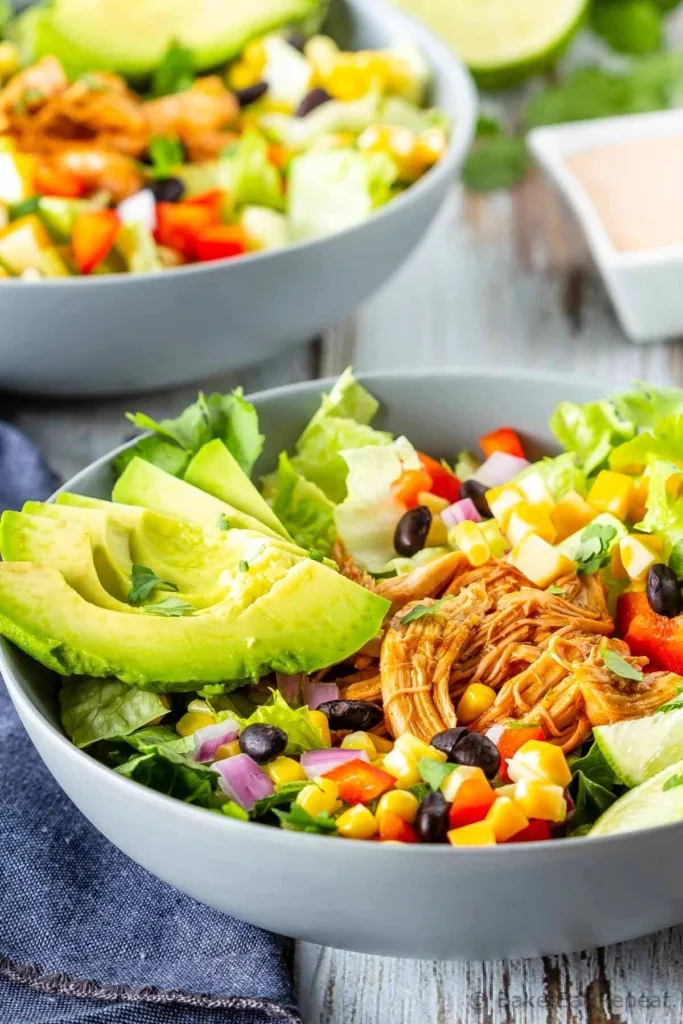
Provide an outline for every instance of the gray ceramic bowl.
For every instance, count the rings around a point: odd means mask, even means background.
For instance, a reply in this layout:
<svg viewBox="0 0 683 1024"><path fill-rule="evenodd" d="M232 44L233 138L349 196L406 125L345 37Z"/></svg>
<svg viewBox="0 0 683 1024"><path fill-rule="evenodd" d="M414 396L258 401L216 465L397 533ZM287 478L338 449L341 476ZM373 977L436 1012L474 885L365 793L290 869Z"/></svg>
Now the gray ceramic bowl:
<svg viewBox="0 0 683 1024"><path fill-rule="evenodd" d="M59 783L92 823L121 849L158 876L208 904L272 930L319 943L375 953L416 958L491 959L561 953L627 939L683 921L683 883L680 870L683 824L601 839L578 839L495 848L399 847L298 834L230 820L175 801L118 776L76 748L64 737L57 716L54 678L6 642L0 645L0 668L15 705L35 745ZM459 448L474 445L478 436L503 422L521 427L530 454L548 447L547 419L559 399L586 401L604 394L606 390L573 378L438 370L424 373L368 376L365 381L382 403L382 426L407 434L419 448L451 458ZM321 382L280 389L255 397L268 445L261 468L271 468L281 445L291 445L319 401ZM66 487L100 497L110 496L110 455L71 479Z"/></svg>
<svg viewBox="0 0 683 1024"><path fill-rule="evenodd" d="M3 281L0 287L0 382L3 388L57 395L126 393L169 386L262 361L290 343L305 340L344 317L386 281L408 257L432 221L456 176L473 134L477 101L470 78L454 56L415 21L379 0L334 0L330 33L353 49L388 46L396 37L411 37L421 48L434 70L433 101L454 120L451 143L447 156L418 183L364 224L329 237L239 259L192 266L161 274L50 280L41 282Z"/></svg>

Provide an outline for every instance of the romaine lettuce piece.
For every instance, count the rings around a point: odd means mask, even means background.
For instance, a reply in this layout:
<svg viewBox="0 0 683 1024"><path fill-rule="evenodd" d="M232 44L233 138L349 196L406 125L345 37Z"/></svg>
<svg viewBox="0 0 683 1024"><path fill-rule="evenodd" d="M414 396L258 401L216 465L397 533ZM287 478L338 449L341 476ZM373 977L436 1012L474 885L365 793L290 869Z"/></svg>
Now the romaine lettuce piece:
<svg viewBox="0 0 683 1024"><path fill-rule="evenodd" d="M290 164L289 189L289 221L292 238L298 240L320 237L349 228L368 219L373 211L391 198L392 188L398 177L398 167L389 156L379 153L365 153L352 149L341 148L327 151L311 151L295 157Z"/></svg>
<svg viewBox="0 0 683 1024"><path fill-rule="evenodd" d="M680 499L677 486L671 487L669 480L674 475L678 475L683 485L683 473L679 467L667 461L653 461L649 468L649 485L646 503L646 514L642 522L636 525L636 528L656 535L663 539L668 550L672 549L683 536L683 503Z"/></svg>
<svg viewBox="0 0 683 1024"><path fill-rule="evenodd" d="M255 129L248 129L235 144L226 150L221 157L218 168L221 185L229 194L235 206L248 205L262 206L278 210L284 209L285 204L281 178L278 170L269 160L267 138Z"/></svg>
<svg viewBox="0 0 683 1024"><path fill-rule="evenodd" d="M297 544L304 548L317 550L324 555L330 555L336 539L336 529L334 521L334 505L316 484L306 479L296 470L285 452L280 455L277 471L264 478L264 496L280 521Z"/></svg>
<svg viewBox="0 0 683 1024"><path fill-rule="evenodd" d="M137 689L115 679L84 678L66 682L60 693L61 720L67 734L76 746L83 747L104 739L122 738L168 713L168 709L158 694Z"/></svg>
<svg viewBox="0 0 683 1024"><path fill-rule="evenodd" d="M390 444L342 451L341 455L348 465L347 498L335 510L337 531L347 550L359 564L371 572L380 573L396 555L393 540L397 524L406 509L394 496L392 486L406 470L420 470L421 464L416 451L406 438L402 437Z"/></svg>

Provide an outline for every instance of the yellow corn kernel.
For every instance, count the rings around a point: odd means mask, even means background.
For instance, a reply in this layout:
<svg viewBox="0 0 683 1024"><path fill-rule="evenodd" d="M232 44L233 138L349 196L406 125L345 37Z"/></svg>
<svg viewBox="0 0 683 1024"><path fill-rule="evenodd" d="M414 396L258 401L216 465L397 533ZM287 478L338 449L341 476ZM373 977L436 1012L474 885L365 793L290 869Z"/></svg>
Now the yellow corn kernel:
<svg viewBox="0 0 683 1024"><path fill-rule="evenodd" d="M250 42L245 46L240 59L248 66L253 68L260 75L263 71L265 67L267 57L266 50L262 41L257 39Z"/></svg>
<svg viewBox="0 0 683 1024"><path fill-rule="evenodd" d="M15 72L19 70L21 63L21 58L19 48L13 43L9 41L0 42L0 81L4 81L11 77Z"/></svg>
<svg viewBox="0 0 683 1024"><path fill-rule="evenodd" d="M398 749L407 756L410 757L417 763L420 759L425 758L444 763L447 759L446 754L420 739L411 733L406 732L396 739L394 745L394 750Z"/></svg>
<svg viewBox="0 0 683 1024"><path fill-rule="evenodd" d="M449 506L449 502L444 499L426 492L420 492L418 495L418 504L427 507L431 513L432 517L429 531L425 543L425 547L430 547L446 545L448 541L448 530L440 516L441 511Z"/></svg>
<svg viewBox="0 0 683 1024"><path fill-rule="evenodd" d="M527 502L522 502L514 507L511 511L506 532L510 541L513 546L517 544L529 533L534 533L550 544L554 544L556 537L556 530L553 524L548 507L542 504L534 505Z"/></svg>
<svg viewBox="0 0 683 1024"><path fill-rule="evenodd" d="M550 509L550 516L557 535L554 542L560 543L570 535L583 528L595 518L596 512L575 490L571 490Z"/></svg>
<svg viewBox="0 0 683 1024"><path fill-rule="evenodd" d="M261 72L243 61L237 61L230 68L227 75L228 85L234 90L242 90L248 88L257 83L261 80Z"/></svg>
<svg viewBox="0 0 683 1024"><path fill-rule="evenodd" d="M438 516L440 512L449 507L449 502L445 499L433 494L423 491L418 493L418 504L427 507L434 516Z"/></svg>
<svg viewBox="0 0 683 1024"><path fill-rule="evenodd" d="M310 718L317 729L321 732L323 742L327 747L331 746L331 737L328 718L324 713L318 710L312 710L310 713Z"/></svg>
<svg viewBox="0 0 683 1024"><path fill-rule="evenodd" d="M631 534L619 540L619 551L622 564L625 571L632 580L639 581L645 578L650 567L655 564L662 561L661 554L661 542L657 544L658 538L642 535Z"/></svg>
<svg viewBox="0 0 683 1024"><path fill-rule="evenodd" d="M432 127L419 134L417 138L414 154L414 158L422 164L425 168L431 166L443 157L448 147L448 137L444 128Z"/></svg>
<svg viewBox="0 0 683 1024"><path fill-rule="evenodd" d="M415 759L407 755L395 746L392 751L384 755L381 767L395 778L395 786L400 789L408 789L412 786L418 784L421 780Z"/></svg>
<svg viewBox="0 0 683 1024"><path fill-rule="evenodd" d="M375 767L382 768L384 764L384 760L387 755L383 754L377 754L372 762Z"/></svg>
<svg viewBox="0 0 683 1024"><path fill-rule="evenodd" d="M241 750L239 740L234 740L221 745L217 748L214 756L214 760L217 761L236 756L241 753Z"/></svg>
<svg viewBox="0 0 683 1024"><path fill-rule="evenodd" d="M297 761L287 756L279 756L269 763L263 766L266 773L271 779L276 786L296 781L304 781L307 777L305 771Z"/></svg>
<svg viewBox="0 0 683 1024"><path fill-rule="evenodd" d="M482 565L490 559L490 548L479 525L470 521L463 521L452 528L449 535L455 542L459 550L463 552L473 566L477 567Z"/></svg>
<svg viewBox="0 0 683 1024"><path fill-rule="evenodd" d="M338 807L338 788L332 780L321 777L316 777L311 784L306 786L297 794L296 803L315 819L320 812L329 815Z"/></svg>
<svg viewBox="0 0 683 1024"><path fill-rule="evenodd" d="M528 819L525 815L509 797L500 795L490 807L485 820L492 828L497 842L504 842L529 825Z"/></svg>
<svg viewBox="0 0 683 1024"><path fill-rule="evenodd" d="M496 844L496 837L493 827L490 822L485 820L448 831L447 837L450 844L456 846L488 846Z"/></svg>
<svg viewBox="0 0 683 1024"><path fill-rule="evenodd" d="M336 820L337 829L342 836L347 838L364 840L371 839L376 833L378 829L378 823L376 818L367 806L359 804L349 808L340 815Z"/></svg>
<svg viewBox="0 0 683 1024"><path fill-rule="evenodd" d="M516 485L521 492L526 501L533 505L541 505L551 509L555 503L540 473L536 472L531 472L516 481Z"/></svg>
<svg viewBox="0 0 683 1024"><path fill-rule="evenodd" d="M377 754L384 754L388 753L392 750L394 745L393 740L373 733L369 734L376 749Z"/></svg>
<svg viewBox="0 0 683 1024"><path fill-rule="evenodd" d="M500 525L501 529L505 532L513 508L524 501L524 497L519 489L514 484L506 484L487 491L485 496L492 514Z"/></svg>
<svg viewBox="0 0 683 1024"><path fill-rule="evenodd" d="M529 819L535 818L558 823L565 821L567 807L562 786L557 785L536 779L524 779L516 783L514 802Z"/></svg>
<svg viewBox="0 0 683 1024"><path fill-rule="evenodd" d="M377 752L376 748L370 735L365 732L359 731L347 734L343 739L341 745L342 748L364 751L370 760L374 760L376 756Z"/></svg>
<svg viewBox="0 0 683 1024"><path fill-rule="evenodd" d="M634 499L635 491L633 478L624 474L606 470L602 470L597 477L587 496L587 503L599 512L609 512L623 521L627 516Z"/></svg>
<svg viewBox="0 0 683 1024"><path fill-rule="evenodd" d="M412 823L416 818L419 807L419 802L415 795L405 790L393 790L383 794L380 798L377 806L376 815L379 823L383 814L388 811L392 811L408 823Z"/></svg>
<svg viewBox="0 0 683 1024"><path fill-rule="evenodd" d="M198 712L188 712L180 718L176 726L176 730L179 735L183 737L191 735L203 728L215 724L215 717L210 714Z"/></svg>
<svg viewBox="0 0 683 1024"><path fill-rule="evenodd" d="M508 774L511 780L516 783L525 780L536 780L551 783L562 788L568 786L571 780L571 772L564 753L560 747L549 742L537 740L529 740L508 760L507 765Z"/></svg>
<svg viewBox="0 0 683 1024"><path fill-rule="evenodd" d="M456 713L458 724L468 725L491 707L497 695L491 687L478 683L472 683L467 686L458 703Z"/></svg>
<svg viewBox="0 0 683 1024"><path fill-rule="evenodd" d="M534 534L527 534L513 549L509 557L510 562L529 579L541 587L548 586L561 576L573 572L576 567L576 563L540 537Z"/></svg>

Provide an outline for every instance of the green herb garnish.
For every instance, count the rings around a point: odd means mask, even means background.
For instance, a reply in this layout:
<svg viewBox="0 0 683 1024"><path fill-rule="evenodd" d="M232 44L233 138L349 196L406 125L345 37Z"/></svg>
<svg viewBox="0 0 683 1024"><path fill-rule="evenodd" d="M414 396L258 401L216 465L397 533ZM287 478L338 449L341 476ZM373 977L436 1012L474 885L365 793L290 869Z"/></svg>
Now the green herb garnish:
<svg viewBox="0 0 683 1024"><path fill-rule="evenodd" d="M683 785L683 775L679 774L675 774L665 781L662 787L663 792L677 787Z"/></svg>
<svg viewBox="0 0 683 1024"><path fill-rule="evenodd" d="M623 679L642 682L644 678L643 672L636 668L614 651L606 646L601 646L600 651L604 664L613 674Z"/></svg>
<svg viewBox="0 0 683 1024"><path fill-rule="evenodd" d="M151 161L152 173L155 178L166 178L172 175L185 160L185 150L183 144L177 137L153 136L150 140L148 146L148 153Z"/></svg>
<svg viewBox="0 0 683 1024"><path fill-rule="evenodd" d="M610 560L610 544L617 534L616 528L608 524L599 524L593 523L586 527L581 535L579 547L574 557L577 564L577 574L593 575Z"/></svg>
<svg viewBox="0 0 683 1024"><path fill-rule="evenodd" d="M227 531L231 529L232 525L225 513L220 513L217 524L219 530L223 531Z"/></svg>
<svg viewBox="0 0 683 1024"><path fill-rule="evenodd" d="M314 548L308 549L308 557L313 560L317 562L322 562L325 556L318 550Z"/></svg>
<svg viewBox="0 0 683 1024"><path fill-rule="evenodd" d="M677 688L676 696L666 703L662 705L657 709L656 713L667 713L674 710L683 709L683 686L678 685Z"/></svg>
<svg viewBox="0 0 683 1024"><path fill-rule="evenodd" d="M423 756L416 765L421 778L435 791L439 790L444 779L454 771L458 765L439 762Z"/></svg>
<svg viewBox="0 0 683 1024"><path fill-rule="evenodd" d="M170 597L159 602L145 607L144 611L154 614L170 617L179 617L191 613L195 610L192 605L176 597Z"/></svg>
<svg viewBox="0 0 683 1024"><path fill-rule="evenodd" d="M312 833L325 834L336 831L336 822L328 815L322 812L317 815L315 819L298 804L293 803L289 811L285 811L275 808L274 812L279 818L283 828L290 830Z"/></svg>
<svg viewBox="0 0 683 1024"><path fill-rule="evenodd" d="M539 721L529 722L525 722L513 720L509 720L504 723L505 728L516 729L521 729L536 728L540 727L542 723Z"/></svg>
<svg viewBox="0 0 683 1024"><path fill-rule="evenodd" d="M146 600L155 589L178 591L178 586L172 582L163 580L155 574L153 570L143 565L137 563L132 565L131 588L128 595L128 604L137 605Z"/></svg>
<svg viewBox="0 0 683 1024"><path fill-rule="evenodd" d="M407 624L428 615L433 615L441 608L443 604L453 599L453 595L450 595L437 601L430 605L417 605L404 615L400 619L401 624Z"/></svg>
<svg viewBox="0 0 683 1024"><path fill-rule="evenodd" d="M470 191L482 193L511 188L524 179L530 167L530 158L524 139L500 132L496 134L485 134L480 136L465 160L462 170L462 180Z"/></svg>
<svg viewBox="0 0 683 1024"><path fill-rule="evenodd" d="M171 40L164 56L156 68L151 82L151 96L159 97L183 91L189 89L195 80L196 76L192 51L175 40Z"/></svg>
<svg viewBox="0 0 683 1024"><path fill-rule="evenodd" d="M555 584L548 588L548 593L562 598L566 598L566 592L563 588Z"/></svg>
<svg viewBox="0 0 683 1024"><path fill-rule="evenodd" d="M282 784L277 787L274 793L270 796L257 801L252 812L253 817L261 817L281 806L286 805L291 805L300 791L309 783L306 781L301 780Z"/></svg>
<svg viewBox="0 0 683 1024"><path fill-rule="evenodd" d="M250 567L248 561L244 560L240 560L238 568L240 572L248 572Z"/></svg>

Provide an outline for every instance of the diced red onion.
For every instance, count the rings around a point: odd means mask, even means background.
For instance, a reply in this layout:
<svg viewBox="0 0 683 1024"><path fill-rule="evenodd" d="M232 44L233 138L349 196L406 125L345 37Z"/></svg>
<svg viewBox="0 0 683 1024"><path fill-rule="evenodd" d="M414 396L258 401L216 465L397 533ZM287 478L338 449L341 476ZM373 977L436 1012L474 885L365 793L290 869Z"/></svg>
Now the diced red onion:
<svg viewBox="0 0 683 1024"><path fill-rule="evenodd" d="M479 468L472 478L490 488L501 486L506 483L531 464L528 460L502 452L494 452Z"/></svg>
<svg viewBox="0 0 683 1024"><path fill-rule="evenodd" d="M274 792L274 785L271 779L255 761L245 753L217 761L212 767L219 775L219 784L224 793L246 811L251 811L258 800L271 796Z"/></svg>
<svg viewBox="0 0 683 1024"><path fill-rule="evenodd" d="M336 683L332 682L312 682L310 681L304 684L304 696L309 709L314 710L325 702L339 699L339 689Z"/></svg>
<svg viewBox="0 0 683 1024"><path fill-rule="evenodd" d="M300 762L309 779L325 774L345 763L356 760L370 761L366 751L343 748L327 748L329 749L308 751L301 755Z"/></svg>
<svg viewBox="0 0 683 1024"><path fill-rule="evenodd" d="M120 203L116 210L122 222L127 224L140 223L152 233L157 227L156 205L154 196L150 189L142 189Z"/></svg>
<svg viewBox="0 0 683 1024"><path fill-rule="evenodd" d="M470 498L463 498L451 505L439 514L444 524L449 528L456 525L460 522L467 521L478 523L482 521L482 517L479 513L474 504Z"/></svg>
<svg viewBox="0 0 683 1024"><path fill-rule="evenodd" d="M301 673L290 676L276 671L276 679L278 690L287 703L293 706L299 705L302 685L306 679L306 675Z"/></svg>
<svg viewBox="0 0 683 1024"><path fill-rule="evenodd" d="M233 719L229 719L203 728L194 733L194 759L198 762L208 762L213 760L217 749L222 745L237 739L239 732L239 724Z"/></svg>

